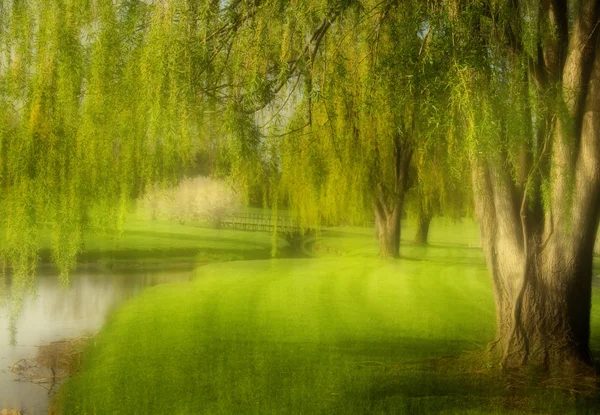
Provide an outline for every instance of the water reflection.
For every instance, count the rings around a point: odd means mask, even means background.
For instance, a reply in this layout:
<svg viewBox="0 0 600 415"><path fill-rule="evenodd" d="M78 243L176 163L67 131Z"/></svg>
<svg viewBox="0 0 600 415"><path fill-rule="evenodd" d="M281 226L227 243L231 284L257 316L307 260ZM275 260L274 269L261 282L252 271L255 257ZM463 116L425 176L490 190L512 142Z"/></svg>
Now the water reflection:
<svg viewBox="0 0 600 415"><path fill-rule="evenodd" d="M55 276L39 276L37 283L37 297L28 296L23 305L23 310L16 323L16 346L10 346L9 315L10 306L0 308L0 408L19 408L27 413L45 413L48 403L47 391L43 388L27 382L16 382L17 376L10 372L9 367L20 359L34 357L37 352L37 346L62 339L74 337L97 332L112 309L125 300L137 294L146 287L169 282L185 280L191 278L191 271L158 271L114 274L88 273L73 275L71 289L63 288Z"/></svg>

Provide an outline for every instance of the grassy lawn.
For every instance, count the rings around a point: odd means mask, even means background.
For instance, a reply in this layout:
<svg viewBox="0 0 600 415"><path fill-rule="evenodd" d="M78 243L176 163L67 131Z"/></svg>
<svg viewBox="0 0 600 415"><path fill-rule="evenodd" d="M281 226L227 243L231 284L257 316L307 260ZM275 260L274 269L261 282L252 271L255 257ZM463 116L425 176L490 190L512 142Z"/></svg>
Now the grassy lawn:
<svg viewBox="0 0 600 415"><path fill-rule="evenodd" d="M402 257L406 259L434 261L455 264L459 262L467 264L484 264L479 241L479 228L473 220L464 220L459 222L435 218L432 223L430 233L430 243L426 246L415 245L411 243L416 231L415 223L410 220L403 221L401 237L403 242L401 253ZM325 228L318 237L308 239L305 244L307 253L316 256L377 257L379 249L375 239L375 231L371 228L340 227L336 228Z"/></svg>
<svg viewBox="0 0 600 415"><path fill-rule="evenodd" d="M82 370L62 387L54 407L61 414L385 414L454 413L490 414L557 413L596 413L593 401L558 391L537 391L529 389L506 389L496 371L476 370L467 364L471 351L479 350L494 336L494 313L490 282L479 250L469 246L478 244L471 223L432 226L432 247L425 248L405 244L403 260L385 261L372 258L373 231L356 229L331 229L310 243L323 257L224 262L199 267L194 281L152 287L117 310L88 348ZM600 332L600 313L594 308L593 333ZM248 232L249 238L260 238L257 234ZM595 290L595 304L600 301Z"/></svg>
<svg viewBox="0 0 600 415"><path fill-rule="evenodd" d="M110 233L102 232L86 234L84 241L84 249L79 258L80 266L100 266L108 269L121 268L152 267L170 268L182 263L196 263L200 264L208 262L270 258L273 235L269 234L183 225L173 222L161 220L140 220L132 217L127 221L119 238ZM287 255L288 245L284 238L279 237L277 243L281 250L281 255ZM49 248L44 248L41 253L42 261L47 263L51 262ZM52 244L50 235L42 235L42 245L48 247Z"/></svg>

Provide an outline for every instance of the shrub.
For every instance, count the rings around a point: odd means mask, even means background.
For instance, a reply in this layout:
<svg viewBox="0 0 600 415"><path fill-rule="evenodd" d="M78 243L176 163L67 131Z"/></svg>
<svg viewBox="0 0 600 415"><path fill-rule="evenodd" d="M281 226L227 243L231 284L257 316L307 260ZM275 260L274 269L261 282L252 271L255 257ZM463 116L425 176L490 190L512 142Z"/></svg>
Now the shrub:
<svg viewBox="0 0 600 415"><path fill-rule="evenodd" d="M162 218L176 221L182 224L196 221L207 222L213 226L219 227L222 219L238 211L242 206L240 198L230 186L223 180L217 180L206 177L196 177L182 180L175 188L162 189L157 186L154 187L137 202L140 213L148 215L153 219Z"/></svg>

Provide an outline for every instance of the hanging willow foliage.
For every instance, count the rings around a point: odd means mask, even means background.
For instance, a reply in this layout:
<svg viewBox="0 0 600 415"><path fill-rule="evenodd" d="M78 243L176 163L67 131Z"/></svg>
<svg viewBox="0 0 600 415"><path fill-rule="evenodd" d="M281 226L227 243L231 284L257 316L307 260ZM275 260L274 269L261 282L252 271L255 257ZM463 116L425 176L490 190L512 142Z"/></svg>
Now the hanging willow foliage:
<svg viewBox="0 0 600 415"><path fill-rule="evenodd" d="M43 230L51 229L53 258L65 283L83 245L83 235L100 227L119 230L131 200L153 183L173 184L201 148L217 153L217 172L231 175L245 196L254 185L268 188L266 204L291 207L306 226L338 221L363 222L372 216L371 205L376 188L391 194L395 177L394 152L398 152L396 138L420 155L417 169L422 169L431 149L447 146L447 85L449 32L442 7L437 2L256 0L227 2L182 0L4 0L0 4L0 173L3 240L1 253L4 264L12 268L15 293L31 288Z"/></svg>
<svg viewBox="0 0 600 415"><path fill-rule="evenodd" d="M436 3L409 2L264 0L224 2L180 0L143 1L135 0L5 0L0 2L0 168L2 223L5 233L2 249L2 260L14 270L16 285L31 286L43 228L52 229L52 256L65 282L82 247L83 233L99 226L120 227L130 199L143 191L150 182L176 182L182 168L200 147L218 148L219 168L236 179L244 193L253 185L269 183L271 204L289 203L307 224L347 217L359 222L369 215L370 189L391 184L394 133L420 147L443 129L444 102L436 107L430 103L443 98L441 46L446 36L435 18ZM268 114L265 125L258 123L257 110Z"/></svg>
<svg viewBox="0 0 600 415"><path fill-rule="evenodd" d="M323 29L347 4L332 5L325 1L239 1L227 2L180 0L143 1L135 0L1 0L0 5L0 186L0 219L3 232L1 255L5 268L10 266L17 309L23 292L34 288L33 278L43 234L49 230L52 236L52 257L65 284L82 248L84 234L100 227L119 230L131 200L153 183L173 183L200 148L218 149L220 168L235 178L246 193L252 184L265 183L266 141L256 121L255 112L277 101L277 93L287 88L290 77L303 69L317 38L306 38L307 33L324 33Z"/></svg>
<svg viewBox="0 0 600 415"><path fill-rule="evenodd" d="M0 219L3 232L1 253L4 269L11 268L12 280L13 325L26 292L34 288L34 277L42 236L51 233L52 259L60 270L61 279L65 284L82 248L84 233L100 228L120 229L131 198L143 191L150 182L177 181L181 169L193 156L202 116L202 98L194 95L192 77L193 61L202 54L197 41L192 2L177 1L157 3L151 6L139 1L16 0L0 2L0 187Z"/></svg>
<svg viewBox="0 0 600 415"><path fill-rule="evenodd" d="M415 159L415 169L430 170L434 159L427 154L448 148L449 112L446 76L450 62L445 55L448 40L436 5L425 2L376 2L364 1L339 16L303 70L298 102L293 102L283 138L276 135L269 143L275 147L281 174L280 196L309 224L334 223L364 223L373 217L373 201L380 191L389 199L393 198L397 171L395 156L399 146L419 154ZM421 174L419 180L433 187L438 186L433 175ZM454 167L447 163L436 167L440 173ZM290 82L290 89L296 88L295 82Z"/></svg>

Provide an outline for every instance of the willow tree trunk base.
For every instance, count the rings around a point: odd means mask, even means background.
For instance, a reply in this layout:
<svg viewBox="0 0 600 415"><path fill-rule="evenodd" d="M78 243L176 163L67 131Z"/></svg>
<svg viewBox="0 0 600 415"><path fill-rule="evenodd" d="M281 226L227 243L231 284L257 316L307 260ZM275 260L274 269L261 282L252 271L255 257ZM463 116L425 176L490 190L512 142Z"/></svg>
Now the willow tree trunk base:
<svg viewBox="0 0 600 415"><path fill-rule="evenodd" d="M594 367L575 361L564 362L558 366L551 367L529 364L525 366L513 367L502 367L502 355L501 350L498 346L500 342L496 341L489 344L487 349L458 356L455 364L462 373L477 373L478 385L489 385L490 391L506 390L511 395L520 389L523 396L531 396L537 393L543 394L550 391L554 397L556 393L563 392L571 399L574 395L593 398L597 397L599 392L600 379ZM527 406L523 413L538 413ZM452 373L453 367L447 369L447 373ZM540 409L539 413L545 413L546 409ZM471 379L466 378L465 383Z"/></svg>
<svg viewBox="0 0 600 415"><path fill-rule="evenodd" d="M401 231L399 214L393 214L388 217L377 218L376 225L377 230L376 232L379 243L380 250L379 255L383 258L399 258L400 254L400 237Z"/></svg>
<svg viewBox="0 0 600 415"><path fill-rule="evenodd" d="M493 272L495 287L498 342L502 351L502 364L504 368L539 367L552 371L569 371L591 368L593 360L589 349L590 331L591 287L591 268L576 266L574 258L564 262L559 262L542 254L536 256L543 259L530 264L528 273L522 274L508 272L512 269L518 270L520 265L517 260L513 268L508 264L496 264Z"/></svg>

